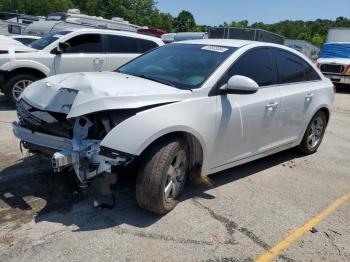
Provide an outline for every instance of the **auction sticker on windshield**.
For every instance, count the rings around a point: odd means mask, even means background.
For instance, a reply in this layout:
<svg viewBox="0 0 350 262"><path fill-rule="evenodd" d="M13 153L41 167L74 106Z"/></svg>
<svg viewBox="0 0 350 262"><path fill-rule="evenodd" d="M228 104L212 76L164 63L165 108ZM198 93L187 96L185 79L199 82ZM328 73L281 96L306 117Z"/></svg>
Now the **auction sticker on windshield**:
<svg viewBox="0 0 350 262"><path fill-rule="evenodd" d="M228 50L228 48L220 47L222 46L205 46L200 49L207 50L217 52L222 53Z"/></svg>

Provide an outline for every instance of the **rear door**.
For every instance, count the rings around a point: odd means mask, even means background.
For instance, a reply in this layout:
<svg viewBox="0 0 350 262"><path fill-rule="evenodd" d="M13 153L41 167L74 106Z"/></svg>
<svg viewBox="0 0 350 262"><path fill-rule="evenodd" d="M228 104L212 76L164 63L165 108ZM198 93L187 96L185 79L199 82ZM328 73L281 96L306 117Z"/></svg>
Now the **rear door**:
<svg viewBox="0 0 350 262"><path fill-rule="evenodd" d="M140 45L140 41L142 41L137 38L129 37L127 36L115 35L109 34L111 35L105 35L107 44L107 70L114 70L135 58L147 50L147 46L143 45L141 50ZM152 44L154 42L148 41Z"/></svg>
<svg viewBox="0 0 350 262"><path fill-rule="evenodd" d="M102 40L102 34L80 34L82 35L75 36L65 42L70 46L61 54L57 54L54 59L54 66L56 74L74 72L82 72L101 71L106 70L106 56Z"/></svg>
<svg viewBox="0 0 350 262"><path fill-rule="evenodd" d="M221 113L220 126L216 140L211 164L212 168L219 168L258 154L278 146L278 134L280 102L280 88L276 83L277 80L275 63L269 48L264 47L250 50L237 59L220 82L219 86L225 85L230 77L236 75L240 75L248 77L256 81L260 88L256 93L250 94L232 94L222 95L218 97L218 106Z"/></svg>
<svg viewBox="0 0 350 262"><path fill-rule="evenodd" d="M279 82L281 89L281 101L280 116L281 124L278 130L281 137L280 139L285 143L296 141L300 136L309 119L311 118L312 110L313 109L312 104L316 94L315 91L319 88L320 78L316 71L303 59L290 51L274 48L272 50L276 60Z"/></svg>

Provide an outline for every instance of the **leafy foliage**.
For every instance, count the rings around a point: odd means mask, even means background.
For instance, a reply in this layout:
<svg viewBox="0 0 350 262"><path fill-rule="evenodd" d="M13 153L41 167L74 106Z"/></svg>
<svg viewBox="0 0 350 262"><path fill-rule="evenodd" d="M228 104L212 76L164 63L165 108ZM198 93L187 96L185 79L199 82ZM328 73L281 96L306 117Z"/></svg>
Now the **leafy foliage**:
<svg viewBox="0 0 350 262"><path fill-rule="evenodd" d="M69 9L74 7L73 3L69 0L48 0L44 1L40 0L0 0L0 11L8 11L17 10L25 12L26 14L35 15L46 15L49 13L56 12Z"/></svg>
<svg viewBox="0 0 350 262"><path fill-rule="evenodd" d="M181 11L177 17L177 18L174 19L174 23L178 32L183 32L196 31L196 24L195 20L193 16L190 12L184 10L182 11Z"/></svg>
<svg viewBox="0 0 350 262"><path fill-rule="evenodd" d="M43 0L0 0L0 11L21 10L27 14L44 16L52 12L65 11L70 8L79 8L82 12L90 15L101 16L106 18L121 17L133 24L148 26L152 28L158 28L167 30L168 32L199 31L206 31L208 27L204 25L197 25L193 16L190 12L184 10L180 12L178 16L174 17L168 13L163 13L156 9L156 0ZM342 17L338 17L335 21L329 20L318 19L314 21L293 21L287 20L272 24L265 24L261 22L250 24L247 20L239 21L233 21L230 23L224 22L221 26L225 26L245 28L247 27L264 29L281 35L287 38L294 39L307 40L318 46L322 45L326 38L329 28L340 27L350 27L350 19Z"/></svg>

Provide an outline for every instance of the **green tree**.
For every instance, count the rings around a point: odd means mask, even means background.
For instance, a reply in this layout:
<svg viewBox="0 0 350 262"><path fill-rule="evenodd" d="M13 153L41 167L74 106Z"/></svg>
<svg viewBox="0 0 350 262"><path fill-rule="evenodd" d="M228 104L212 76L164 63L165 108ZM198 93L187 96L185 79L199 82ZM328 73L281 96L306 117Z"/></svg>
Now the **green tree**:
<svg viewBox="0 0 350 262"><path fill-rule="evenodd" d="M39 0L0 0L0 10L5 11L19 10L27 14L44 16L52 12L65 11L70 8L74 7L73 3L69 0L49 0L45 1Z"/></svg>
<svg viewBox="0 0 350 262"><path fill-rule="evenodd" d="M163 13L159 13L159 16L160 20L159 24L155 24L154 27L166 30L167 31L170 33L175 31L174 24L174 18L169 13L165 14Z"/></svg>
<svg viewBox="0 0 350 262"><path fill-rule="evenodd" d="M196 24L193 14L188 11L182 10L177 17L174 22L175 24L175 26L178 32L197 31Z"/></svg>
<svg viewBox="0 0 350 262"><path fill-rule="evenodd" d="M311 43L317 46L321 46L325 41L326 40L326 36L322 36L318 34L315 35L310 39Z"/></svg>
<svg viewBox="0 0 350 262"><path fill-rule="evenodd" d="M9 11L18 10L23 11L24 9L24 5L23 0L0 0L0 10L5 11Z"/></svg>
<svg viewBox="0 0 350 262"><path fill-rule="evenodd" d="M237 21L232 21L230 25L230 27L246 28L248 27L248 21L246 20L241 20L243 21L239 21L235 22Z"/></svg>

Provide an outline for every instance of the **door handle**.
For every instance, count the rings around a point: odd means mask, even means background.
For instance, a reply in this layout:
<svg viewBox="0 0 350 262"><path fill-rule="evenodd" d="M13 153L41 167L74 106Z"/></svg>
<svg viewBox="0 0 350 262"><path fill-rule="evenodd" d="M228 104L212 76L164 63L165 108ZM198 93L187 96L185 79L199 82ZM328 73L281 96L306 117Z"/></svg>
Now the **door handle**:
<svg viewBox="0 0 350 262"><path fill-rule="evenodd" d="M104 59L100 58L94 58L93 61L93 67L94 71L102 71L104 63Z"/></svg>
<svg viewBox="0 0 350 262"><path fill-rule="evenodd" d="M279 103L277 102L271 102L266 105L267 110L272 111L276 109L278 107Z"/></svg>
<svg viewBox="0 0 350 262"><path fill-rule="evenodd" d="M96 64L97 61L99 63L104 61L104 59L100 58L96 58L93 60Z"/></svg>
<svg viewBox="0 0 350 262"><path fill-rule="evenodd" d="M308 93L305 97L306 102L309 102L313 99L314 95L313 93Z"/></svg>

